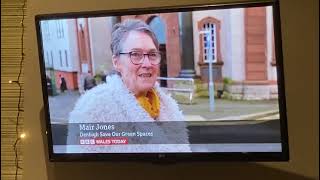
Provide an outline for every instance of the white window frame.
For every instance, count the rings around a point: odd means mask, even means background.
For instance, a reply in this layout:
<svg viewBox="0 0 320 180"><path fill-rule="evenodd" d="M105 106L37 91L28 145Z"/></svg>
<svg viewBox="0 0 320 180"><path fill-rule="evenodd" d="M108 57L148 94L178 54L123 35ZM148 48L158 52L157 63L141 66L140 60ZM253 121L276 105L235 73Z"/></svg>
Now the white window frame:
<svg viewBox="0 0 320 180"><path fill-rule="evenodd" d="M205 46L206 43L208 43L208 35L209 33L204 33L203 38L203 52L202 50L203 56L203 62L208 63L209 63L209 59L208 56L211 55L211 56L214 55L214 58L212 60L213 63L216 63L217 61L217 50L218 52L217 45L217 26L216 24L211 22L211 23L208 23L204 24L203 30L204 32L208 32L209 31L211 36L209 39L214 39L213 42L214 47L213 45L212 47L212 41L211 43L211 47L209 42L209 47ZM212 50L214 50L214 54L211 54L210 51L212 52ZM209 28L207 25L209 24ZM212 31L213 29L213 33L212 35Z"/></svg>

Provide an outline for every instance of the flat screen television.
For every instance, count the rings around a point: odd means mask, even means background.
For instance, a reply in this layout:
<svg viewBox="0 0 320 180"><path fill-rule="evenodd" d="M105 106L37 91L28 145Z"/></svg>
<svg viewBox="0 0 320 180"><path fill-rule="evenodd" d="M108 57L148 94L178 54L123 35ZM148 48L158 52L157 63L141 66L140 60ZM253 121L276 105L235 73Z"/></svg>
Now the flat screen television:
<svg viewBox="0 0 320 180"><path fill-rule="evenodd" d="M285 90L282 52L279 1L221 4L209 4L168 7L155 7L136 9L98 11L90 12L77 12L37 15L35 18L39 51L39 59L46 118L46 131L48 143L49 159L53 161L60 161L145 160L154 162L205 161L283 161L289 160Z"/></svg>

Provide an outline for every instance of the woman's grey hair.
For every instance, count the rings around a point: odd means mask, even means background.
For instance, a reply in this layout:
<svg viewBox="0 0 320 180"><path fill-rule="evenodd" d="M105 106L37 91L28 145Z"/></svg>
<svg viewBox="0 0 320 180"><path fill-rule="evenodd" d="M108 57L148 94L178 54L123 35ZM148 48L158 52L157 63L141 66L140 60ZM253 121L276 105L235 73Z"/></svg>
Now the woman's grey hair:
<svg viewBox="0 0 320 180"><path fill-rule="evenodd" d="M159 49L159 44L157 39L154 33L151 29L149 25L148 25L144 22L140 20L134 19L130 19L121 23L115 24L112 31L111 48L112 54L117 56L121 52L123 43L130 31L136 31L143 32L149 35L153 41L157 49Z"/></svg>

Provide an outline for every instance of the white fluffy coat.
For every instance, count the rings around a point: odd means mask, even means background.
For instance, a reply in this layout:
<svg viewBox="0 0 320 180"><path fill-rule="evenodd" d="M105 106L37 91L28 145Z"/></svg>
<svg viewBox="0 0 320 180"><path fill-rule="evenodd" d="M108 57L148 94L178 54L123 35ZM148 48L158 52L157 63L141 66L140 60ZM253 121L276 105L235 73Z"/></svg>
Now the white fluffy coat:
<svg viewBox="0 0 320 180"><path fill-rule="evenodd" d="M79 123L126 122L155 122L150 116L138 103L135 97L126 87L122 81L120 76L116 75L112 75L107 77L105 84L99 85L87 92L79 99L69 117L69 123ZM188 132L185 124L183 115L175 101L161 90L157 82L155 85L155 89L160 99L160 114L156 122L170 121L184 121L181 123L179 123L179 127L171 127L164 128L159 124L154 123L153 132L154 135L150 141L160 138L163 140L169 140L173 138L180 143L174 144L140 144L118 145L108 145L104 146L100 145L67 145L67 152L72 153L91 153L114 152L190 152L188 136ZM145 123L131 123L132 127L126 127L126 129L135 129L146 130L151 128L149 127L144 127Z"/></svg>

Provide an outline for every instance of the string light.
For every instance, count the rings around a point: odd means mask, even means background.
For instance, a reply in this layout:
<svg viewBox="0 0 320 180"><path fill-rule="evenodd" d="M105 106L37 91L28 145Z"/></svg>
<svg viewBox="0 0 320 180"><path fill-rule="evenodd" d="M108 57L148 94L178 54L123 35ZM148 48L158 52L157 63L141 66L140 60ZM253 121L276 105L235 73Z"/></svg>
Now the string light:
<svg viewBox="0 0 320 180"><path fill-rule="evenodd" d="M9 82L10 84L15 83L19 85L19 83L20 82L16 81L9 80Z"/></svg>
<svg viewBox="0 0 320 180"><path fill-rule="evenodd" d="M20 136L21 139L24 139L26 136L25 132L24 134L23 132Z"/></svg>
<svg viewBox="0 0 320 180"><path fill-rule="evenodd" d="M21 51L20 68L17 80L9 80L10 85L11 84L15 84L19 86L19 95L17 107L18 111L17 112L15 128L16 138L15 142L13 146L13 149L15 153L15 180L19 179L18 178L18 173L19 169L22 170L22 169L19 165L19 153L18 155L19 149L18 144L20 140L26 138L26 134L25 133L21 133L20 135L19 128L19 119L22 111L24 110L21 108L22 90L22 86L20 82L20 78L22 73L23 64L25 55L24 50L24 38L25 28L24 24L25 14L26 0L23 0L23 4L21 8L22 12L22 19L20 23L22 31L21 36Z"/></svg>

